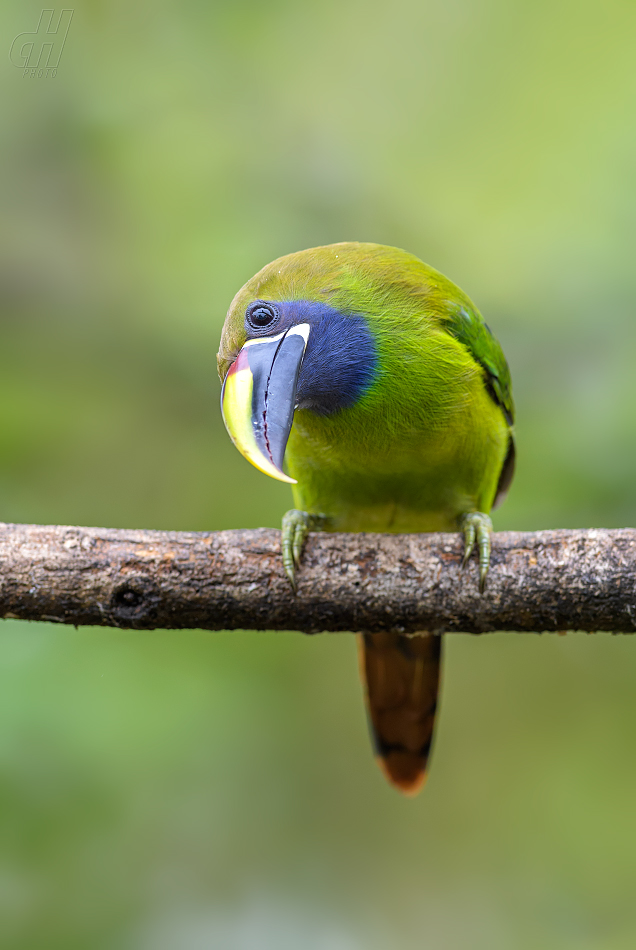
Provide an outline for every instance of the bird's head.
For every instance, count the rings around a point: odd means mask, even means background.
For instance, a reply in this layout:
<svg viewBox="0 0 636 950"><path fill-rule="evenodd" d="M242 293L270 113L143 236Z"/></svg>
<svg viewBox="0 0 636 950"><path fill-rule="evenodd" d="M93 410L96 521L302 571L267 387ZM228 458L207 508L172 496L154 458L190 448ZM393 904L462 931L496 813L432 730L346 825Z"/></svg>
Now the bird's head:
<svg viewBox="0 0 636 950"><path fill-rule="evenodd" d="M281 481L294 482L283 470L283 460L296 409L307 410L323 416L352 407L372 384L377 374L377 345L364 304L366 293L360 272L361 249L367 248L372 258L376 245L338 244L294 253L271 263L246 283L233 300L224 324L217 364L223 385L221 401L224 422L236 447L258 469Z"/></svg>

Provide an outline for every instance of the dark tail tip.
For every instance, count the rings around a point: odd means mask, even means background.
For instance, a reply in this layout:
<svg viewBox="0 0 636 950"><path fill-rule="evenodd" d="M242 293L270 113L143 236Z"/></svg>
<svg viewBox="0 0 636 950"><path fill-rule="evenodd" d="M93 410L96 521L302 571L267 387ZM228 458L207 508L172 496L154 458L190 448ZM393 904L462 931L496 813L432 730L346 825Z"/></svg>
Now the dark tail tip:
<svg viewBox="0 0 636 950"><path fill-rule="evenodd" d="M408 797L413 797L419 793L425 784L427 776L425 764L421 757L405 752L391 752L385 757L378 756L378 762L388 781L403 794Z"/></svg>

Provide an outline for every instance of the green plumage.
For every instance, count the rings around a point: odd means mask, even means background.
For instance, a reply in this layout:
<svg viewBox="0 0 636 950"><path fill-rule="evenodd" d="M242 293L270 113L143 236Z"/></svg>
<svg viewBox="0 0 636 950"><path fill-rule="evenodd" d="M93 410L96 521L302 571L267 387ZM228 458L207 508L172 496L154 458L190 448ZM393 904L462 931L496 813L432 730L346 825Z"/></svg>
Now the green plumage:
<svg viewBox="0 0 636 950"><path fill-rule="evenodd" d="M513 409L508 368L500 347L469 298L444 276L402 250L371 244L343 243L299 252L270 263L242 288L232 304L221 346L220 369L222 374L244 343L243 312L251 299L320 301L342 311L363 314L378 345L379 372L376 380L356 405L329 416L319 416L306 409L296 411L285 458L290 473L299 482L294 488L295 505L301 510L328 515L328 530L408 532L457 529L457 518L467 511L490 511L510 444Z"/></svg>

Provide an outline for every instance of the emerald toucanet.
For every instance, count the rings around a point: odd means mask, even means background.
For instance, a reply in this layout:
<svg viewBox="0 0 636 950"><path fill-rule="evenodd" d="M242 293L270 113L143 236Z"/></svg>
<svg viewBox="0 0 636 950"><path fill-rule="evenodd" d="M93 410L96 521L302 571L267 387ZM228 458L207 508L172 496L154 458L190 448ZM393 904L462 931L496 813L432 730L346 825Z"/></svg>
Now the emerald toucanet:
<svg viewBox="0 0 636 950"><path fill-rule="evenodd" d="M262 472L292 484L295 506L283 519L283 564L293 586L305 536L309 530L398 532L463 531L466 562L476 544L479 558L479 585L483 591L489 564L491 523L487 513L505 495L514 470L513 407L509 370L502 350L470 299L447 278L401 249L366 243L341 243L292 253L266 266L241 289L232 302L223 329L217 368L223 382L222 409L227 430L240 452ZM369 718L380 762L388 778L406 794L415 794L423 784L433 731L439 679L441 635L407 636L388 632L360 636Z"/></svg>

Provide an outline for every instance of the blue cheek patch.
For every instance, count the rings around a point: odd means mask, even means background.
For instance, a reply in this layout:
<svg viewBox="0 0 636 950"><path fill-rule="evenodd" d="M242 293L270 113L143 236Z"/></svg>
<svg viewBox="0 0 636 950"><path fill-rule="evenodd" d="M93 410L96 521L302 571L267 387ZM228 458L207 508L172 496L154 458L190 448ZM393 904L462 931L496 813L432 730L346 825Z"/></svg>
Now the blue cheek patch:
<svg viewBox="0 0 636 950"><path fill-rule="evenodd" d="M353 406L373 382L377 375L377 345L364 318L357 314L346 314L320 303L309 301L293 301L280 304L286 326L305 321L310 324L311 329L297 387L296 402L298 408L309 409L318 414L325 415Z"/></svg>

